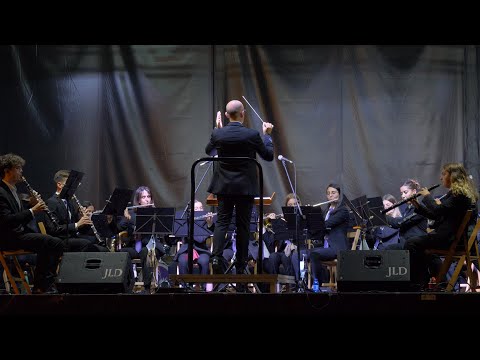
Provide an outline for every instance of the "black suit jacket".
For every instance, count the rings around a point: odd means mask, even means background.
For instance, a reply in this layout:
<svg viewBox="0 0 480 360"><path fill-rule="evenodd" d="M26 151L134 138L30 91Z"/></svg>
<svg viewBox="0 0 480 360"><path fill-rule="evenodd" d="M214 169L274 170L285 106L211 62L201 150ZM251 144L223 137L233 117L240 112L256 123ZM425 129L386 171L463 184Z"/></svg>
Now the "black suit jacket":
<svg viewBox="0 0 480 360"><path fill-rule="evenodd" d="M450 190L446 196L441 199L441 205L437 205L434 198L429 194L423 198L421 206L415 211L435 221L435 228L433 232L439 235L446 240L453 241L454 236L464 217L467 210L472 209L472 204L470 199L462 194L455 196Z"/></svg>
<svg viewBox="0 0 480 360"><path fill-rule="evenodd" d="M231 122L223 128L214 129L211 136L210 141L207 145L205 150L208 155L216 148L219 157L249 157L255 159L257 152L263 160L273 161L273 144L270 135L264 135L263 143L258 131L244 127L240 122ZM207 191L217 195L239 195L258 196L259 191L259 187L257 175L257 165L251 161L243 160L245 161L225 162L219 161L215 169L211 183Z"/></svg>
<svg viewBox="0 0 480 360"><path fill-rule="evenodd" d="M69 204L69 208L71 215L71 220L69 220L67 209L62 199L58 197L59 196L55 194L48 199L47 199L46 203L49 209L55 216L60 226L59 233L66 234L67 227L70 234L71 233L76 233L75 222L79 220L79 210L77 206L76 207L70 199Z"/></svg>
<svg viewBox="0 0 480 360"><path fill-rule="evenodd" d="M28 209L23 209L22 205L19 206L16 200L8 186L4 182L0 180L0 241L4 238L13 239L22 234L28 232L26 226L33 218L32 212Z"/></svg>
<svg viewBox="0 0 480 360"><path fill-rule="evenodd" d="M329 247L334 249L336 251L342 250L346 250L350 249L350 244L348 239L347 234L349 227L349 213L348 208L343 204L341 204L333 210L330 214L328 220L325 221L325 225L328 237Z"/></svg>
<svg viewBox="0 0 480 360"><path fill-rule="evenodd" d="M390 216L386 216L387 222L392 228L399 229L401 237L406 240L412 237L425 235L427 232L427 219L424 215L419 214L415 211L415 207L411 206L401 206L400 209L401 217L395 218Z"/></svg>

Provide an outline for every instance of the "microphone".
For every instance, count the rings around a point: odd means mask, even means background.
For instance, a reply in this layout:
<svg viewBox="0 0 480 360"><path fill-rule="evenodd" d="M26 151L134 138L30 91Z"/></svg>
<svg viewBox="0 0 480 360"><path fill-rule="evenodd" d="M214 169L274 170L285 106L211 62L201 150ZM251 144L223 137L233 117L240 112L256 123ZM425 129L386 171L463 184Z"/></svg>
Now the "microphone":
<svg viewBox="0 0 480 360"><path fill-rule="evenodd" d="M282 155L279 155L278 158L278 160L285 161L290 162L288 163L292 163L294 162L286 158Z"/></svg>

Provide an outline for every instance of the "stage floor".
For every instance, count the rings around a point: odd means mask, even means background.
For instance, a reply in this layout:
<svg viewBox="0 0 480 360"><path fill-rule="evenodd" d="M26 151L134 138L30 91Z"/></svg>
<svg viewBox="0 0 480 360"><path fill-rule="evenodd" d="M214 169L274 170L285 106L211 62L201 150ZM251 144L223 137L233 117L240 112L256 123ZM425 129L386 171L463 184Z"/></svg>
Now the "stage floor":
<svg viewBox="0 0 480 360"><path fill-rule="evenodd" d="M380 292L318 293L255 294L217 293L177 293L164 289L162 293L148 295L140 294L78 294L32 295L0 295L0 316L85 317L139 317L150 316L162 318L199 317L210 318L214 317L269 318L323 318L328 319L351 318L364 318L368 319L394 317L399 319L422 318L439 318L454 319L464 315L470 317L480 315L480 293L441 293L433 292L411 293Z"/></svg>

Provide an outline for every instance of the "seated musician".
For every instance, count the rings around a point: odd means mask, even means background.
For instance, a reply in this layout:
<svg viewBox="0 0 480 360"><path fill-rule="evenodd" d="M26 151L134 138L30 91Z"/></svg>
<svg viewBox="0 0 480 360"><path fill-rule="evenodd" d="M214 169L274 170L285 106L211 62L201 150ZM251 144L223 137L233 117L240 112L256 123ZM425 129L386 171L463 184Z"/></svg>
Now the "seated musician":
<svg viewBox="0 0 480 360"><path fill-rule="evenodd" d="M200 274L209 274L209 265L211 254L206 243L208 236L198 236L194 234L193 255L194 262L199 264ZM188 274L188 241L184 238L181 246L174 258L174 262L178 262L179 274ZM213 231L213 213L207 213L204 219L208 229ZM195 200L194 207L194 211L203 211L203 204L199 200Z"/></svg>
<svg viewBox="0 0 480 360"><path fill-rule="evenodd" d="M53 180L56 186L56 192L46 202L50 210L54 215L60 227L55 227L48 217L45 216L45 213L39 213L36 217L36 221L44 223L47 233L51 235L63 239L66 247L64 251L75 252L104 252L109 250L98 244L95 237L90 237L84 233L89 230L92 223L90 217L87 213L83 213L84 209L79 207L72 199L67 200L59 197L60 194L66 183L70 173L70 170L60 170L55 173Z"/></svg>
<svg viewBox="0 0 480 360"><path fill-rule="evenodd" d="M151 239L151 235L135 234L136 211L136 207L141 206L155 206L151 190L146 186L140 186L135 190L133 201L134 207L131 209L125 209L124 216L120 225L121 228L126 228L131 239L126 248L121 249L133 248L140 258L141 262L144 286L147 292L154 291L151 285L154 280L153 277L153 269L150 262L147 259L149 251L147 245ZM167 248L155 234L155 254L157 261L166 253ZM132 258L137 255L131 254Z"/></svg>
<svg viewBox="0 0 480 360"><path fill-rule="evenodd" d="M398 207L401 216L394 217L387 214L386 218L389 225L395 229L399 229L399 234L398 243L393 243L384 248L391 250L394 249L402 249L406 240L412 237L425 235L427 227L427 218L415 211L415 207L409 201L407 204L403 204ZM413 179L407 179L400 188L402 200L408 199L416 194L420 190L420 186L419 182Z"/></svg>
<svg viewBox="0 0 480 360"><path fill-rule="evenodd" d="M286 231L286 223L283 217L283 213L279 216L275 214L268 214L267 217L271 225L267 224L264 229L266 229L263 239L267 247L270 252L268 260L264 266L265 270L270 273L277 274L294 275L295 264L292 264L292 254L296 247L293 243L293 239L284 239ZM296 206L296 200L300 206L301 204L301 200L292 193L286 194L285 202L285 206L290 207ZM271 226L273 229L273 224L281 226L284 225L284 231L269 231Z"/></svg>
<svg viewBox="0 0 480 360"><path fill-rule="evenodd" d="M444 249L448 249L455 237L455 234L463 219L468 209L476 208L476 203L478 199L478 192L473 182L468 176L464 166L460 163L448 163L443 165L440 178L443 186L448 189L447 194L440 200L434 199L427 188L422 188L419 192L423 197L421 205L415 198L411 201L417 213L421 214L430 219L435 220L435 228L430 233L420 236L411 237L405 241L404 249L409 250L410 256L411 280L413 285L421 289L427 284L431 276L436 276L436 273L429 273L430 263L430 259L425 250L431 248ZM476 220L477 213L476 209L472 221Z"/></svg>
<svg viewBox="0 0 480 360"><path fill-rule="evenodd" d="M372 248L375 250L383 250L390 245L399 243L399 229L389 226L385 226L381 226L375 227L371 234L373 238L373 244ZM398 202L395 197L391 194L387 194L382 197L384 210L390 208ZM399 218L403 215L401 215L399 207L395 207L386 213L386 216L389 216L393 218Z"/></svg>
<svg viewBox="0 0 480 360"><path fill-rule="evenodd" d="M328 270L322 265L322 261L333 260L337 258L338 251L342 250L346 250L350 248L350 244L347 235L349 227L349 212L347 208L340 199L341 192L339 184L329 184L326 189L327 200L331 201L325 216L325 225L327 233L324 240L324 246L311 249L310 256L313 276L318 279L320 283L324 282L328 282L329 278Z"/></svg>

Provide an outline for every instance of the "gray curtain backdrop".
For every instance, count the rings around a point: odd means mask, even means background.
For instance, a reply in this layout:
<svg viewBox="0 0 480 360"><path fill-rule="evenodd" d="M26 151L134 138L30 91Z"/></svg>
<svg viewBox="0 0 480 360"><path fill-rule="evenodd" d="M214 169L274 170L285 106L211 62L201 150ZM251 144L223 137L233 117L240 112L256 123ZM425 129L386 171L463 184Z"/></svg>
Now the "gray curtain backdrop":
<svg viewBox="0 0 480 360"><path fill-rule="evenodd" d="M261 118L274 124L275 161L271 162L260 161L264 171L265 195L276 192L275 204L268 210L279 212L285 195L291 190L287 172L304 204L326 201L325 188L329 182L337 182L349 198L365 195L369 197L392 193L399 198L399 188L406 178L417 178L425 187L439 183L441 163L453 161L463 162L478 184L479 176L479 51L477 46L396 46L200 45L27 46L0 46L0 110L2 114L0 142L0 153L15 152L28 160L23 172L30 184L46 198L54 192L53 174L60 169L76 169L86 174L77 194L80 199L93 201L100 209L115 187L134 189L142 184L151 187L156 205L184 208L190 197L190 168L196 159L206 156L204 149L214 125L216 111L225 111L225 104L232 99L240 99L247 109L246 126L260 130L263 123L242 97L244 96ZM196 166L196 184L204 176L196 197L204 201L213 166ZM295 162L285 167L275 158L280 154Z"/></svg>

